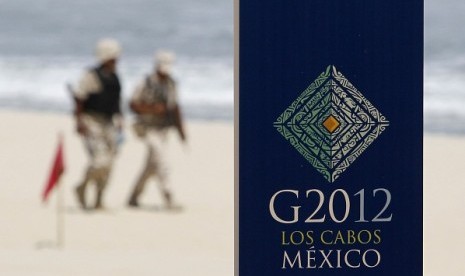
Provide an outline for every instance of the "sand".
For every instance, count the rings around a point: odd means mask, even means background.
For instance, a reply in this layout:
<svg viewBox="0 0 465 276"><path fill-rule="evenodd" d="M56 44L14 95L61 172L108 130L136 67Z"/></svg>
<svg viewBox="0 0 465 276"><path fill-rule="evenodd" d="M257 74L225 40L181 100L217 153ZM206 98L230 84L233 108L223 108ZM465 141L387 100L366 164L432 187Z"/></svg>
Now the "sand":
<svg viewBox="0 0 465 276"><path fill-rule="evenodd" d="M126 138L119 154L105 199L107 210L100 212L85 212L78 208L73 191L85 168L87 160L81 140L75 135L73 122L69 116L43 113L22 113L0 110L0 172L0 275L213 275L232 275L234 263L233 256L234 239L233 194L233 123L203 123L191 122L186 125L189 140L187 146L182 146L174 132L168 141L168 159L171 164L170 182L177 202L183 207L182 211L160 211L161 200L155 183L149 185L140 202L145 206L139 210L127 209L126 202L131 188L142 167L145 157L144 146L128 129L125 134ZM65 203L65 249L52 248L56 235L56 191L52 194L48 203L42 205L41 196L55 150L59 132L63 133L65 140L65 153L66 171L62 181Z"/></svg>
<svg viewBox="0 0 465 276"><path fill-rule="evenodd" d="M424 140L424 261L425 275L444 275L453 276L465 275L465 168L463 159L465 155L465 136L458 136L428 135Z"/></svg>
<svg viewBox="0 0 465 276"><path fill-rule="evenodd" d="M161 201L155 184L151 184L142 200L144 207L140 210L127 209L125 204L132 185L141 168L144 157L144 146L127 130L126 139L116 162L110 185L106 195L107 210L102 212L84 212L78 208L73 191L85 168L86 158L80 139L75 135L71 118L65 115L28 112L0 111L0 221L0 275L112 275L215 276L234 275L234 180L233 123L191 122L187 124L189 143L184 148L173 133L169 140L168 158L171 164L171 181L176 201L183 206L183 211L169 212L158 209ZM465 231L465 188L463 158L465 154L465 138L439 135L425 135L424 166L424 275L434 275L463 276L465 271L465 239L463 235ZM42 204L40 198L57 142L57 136L60 131L65 136L66 172L62 180L65 203L65 245L63 249L57 249L52 246L56 234L55 205L57 197L56 191L52 194L48 204Z"/></svg>

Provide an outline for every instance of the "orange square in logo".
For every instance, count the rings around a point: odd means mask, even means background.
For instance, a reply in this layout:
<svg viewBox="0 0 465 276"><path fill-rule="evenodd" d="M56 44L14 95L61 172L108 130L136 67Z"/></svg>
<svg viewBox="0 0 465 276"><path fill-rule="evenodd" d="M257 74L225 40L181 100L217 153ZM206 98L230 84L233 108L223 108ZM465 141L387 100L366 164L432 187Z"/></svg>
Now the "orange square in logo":
<svg viewBox="0 0 465 276"><path fill-rule="evenodd" d="M332 133L338 128L340 124L335 117L331 115L323 122L323 126L328 130L328 132Z"/></svg>

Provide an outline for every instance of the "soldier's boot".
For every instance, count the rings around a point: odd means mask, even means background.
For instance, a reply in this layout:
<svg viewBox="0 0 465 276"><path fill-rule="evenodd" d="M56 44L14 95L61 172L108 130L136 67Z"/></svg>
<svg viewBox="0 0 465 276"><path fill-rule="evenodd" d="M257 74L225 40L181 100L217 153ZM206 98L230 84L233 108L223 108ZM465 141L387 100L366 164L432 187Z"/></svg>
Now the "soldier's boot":
<svg viewBox="0 0 465 276"><path fill-rule="evenodd" d="M129 199L128 204L129 207L133 207L135 208L139 207L138 197L139 199L139 197L142 193L145 187L146 183L149 179L151 177L154 175L154 169L153 164L149 161L148 161L144 170L137 181L133 191Z"/></svg>
<svg viewBox="0 0 465 276"><path fill-rule="evenodd" d="M98 210L99 209L104 209L103 202L103 193L108 181L110 169L108 168L101 168L98 172L98 179L96 183L97 192L96 197L94 208Z"/></svg>
<svg viewBox="0 0 465 276"><path fill-rule="evenodd" d="M165 205L167 209L172 209L173 207L173 202L171 193L168 191L166 190L162 192L163 197L165 202Z"/></svg>
<svg viewBox="0 0 465 276"><path fill-rule="evenodd" d="M86 209L86 204L85 193L86 183L81 183L83 184L78 185L75 189L76 196L81 208Z"/></svg>
<svg viewBox="0 0 465 276"><path fill-rule="evenodd" d="M142 193L145 186L145 182L148 180L149 176L148 176L144 173L140 178L135 186L133 191L129 199L128 204L129 207L133 207L135 208L139 207L138 197L139 199L139 197Z"/></svg>
<svg viewBox="0 0 465 276"><path fill-rule="evenodd" d="M96 199L94 207L97 211L98 210L104 209L102 201L103 193L103 189L99 189L101 188L99 187L98 186L97 191Z"/></svg>
<svg viewBox="0 0 465 276"><path fill-rule="evenodd" d="M135 208L139 207L138 198L139 197L135 194L132 194L128 202L128 206L130 207L134 207Z"/></svg>
<svg viewBox="0 0 465 276"><path fill-rule="evenodd" d="M86 172L84 178L84 179L81 184L78 185L75 189L76 196L79 204L80 204L81 208L85 209L87 208L86 201L85 193L87 185L88 185L89 181L94 178L94 172L93 168L89 167Z"/></svg>

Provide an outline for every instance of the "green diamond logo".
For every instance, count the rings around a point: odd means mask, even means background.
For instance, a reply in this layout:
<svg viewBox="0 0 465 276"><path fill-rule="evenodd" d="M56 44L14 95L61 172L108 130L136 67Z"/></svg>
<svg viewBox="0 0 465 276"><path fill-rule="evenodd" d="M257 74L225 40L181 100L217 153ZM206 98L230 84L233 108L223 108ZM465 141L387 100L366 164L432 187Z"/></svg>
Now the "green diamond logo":
<svg viewBox="0 0 465 276"><path fill-rule="evenodd" d="M326 70L280 115L274 124L279 133L317 170L330 182L334 182L381 134L389 124L386 118L333 66L329 66Z"/></svg>

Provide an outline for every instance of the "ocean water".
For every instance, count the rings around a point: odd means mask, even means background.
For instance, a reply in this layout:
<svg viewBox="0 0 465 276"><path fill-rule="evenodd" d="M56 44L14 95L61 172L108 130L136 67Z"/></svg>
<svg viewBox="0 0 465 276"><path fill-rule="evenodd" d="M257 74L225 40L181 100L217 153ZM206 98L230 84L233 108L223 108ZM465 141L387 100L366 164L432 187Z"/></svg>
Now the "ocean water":
<svg viewBox="0 0 465 276"><path fill-rule="evenodd" d="M93 65L93 46L100 37L114 37L121 41L124 51L120 66L125 100L129 97L134 86L144 74L150 71L153 65L153 52L158 48L170 48L178 54L175 75L179 82L180 100L189 118L233 120L233 0L92 0L67 1L63 0L0 0L0 107L10 107L69 112L72 106L64 84L76 82L83 69ZM465 34L462 30L465 23L465 0L425 0L425 92L424 97L425 131L465 134Z"/></svg>
<svg viewBox="0 0 465 276"><path fill-rule="evenodd" d="M465 23L465 1L457 0L447 0L441 1L429 0L425 0L425 72L424 91L425 131L458 134L465 134L465 32L463 31Z"/></svg>
<svg viewBox="0 0 465 276"><path fill-rule="evenodd" d="M72 102L65 88L66 83L76 83L85 68L93 66L95 62L93 55L95 42L101 37L112 37L118 39L123 47L123 55L119 65L119 70L123 86L123 94L125 101L129 98L136 83L153 69L153 56L156 49L170 49L176 52L177 58L174 76L178 80L180 101L188 118L233 120L233 2L229 0L130 0L83 0L75 1L53 0L0 0L0 107L8 107L67 112L72 109Z"/></svg>

